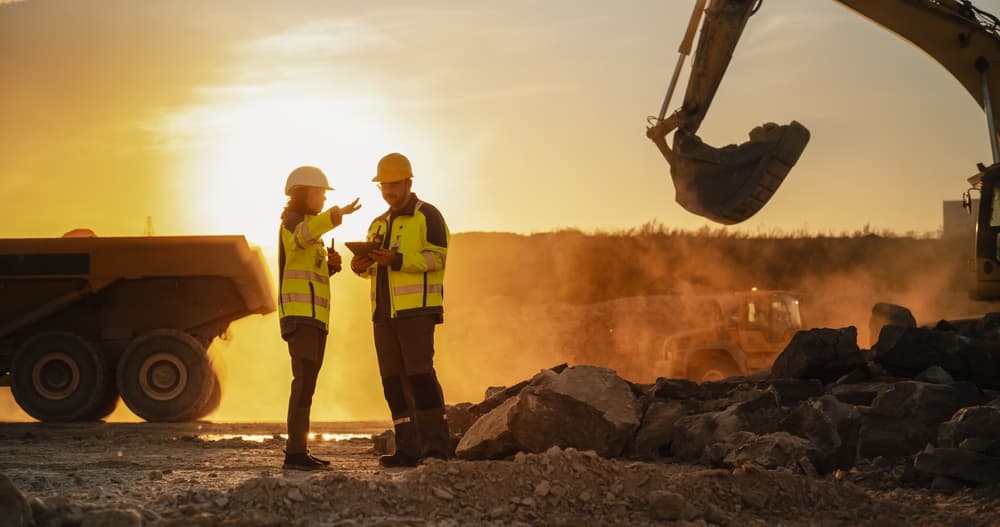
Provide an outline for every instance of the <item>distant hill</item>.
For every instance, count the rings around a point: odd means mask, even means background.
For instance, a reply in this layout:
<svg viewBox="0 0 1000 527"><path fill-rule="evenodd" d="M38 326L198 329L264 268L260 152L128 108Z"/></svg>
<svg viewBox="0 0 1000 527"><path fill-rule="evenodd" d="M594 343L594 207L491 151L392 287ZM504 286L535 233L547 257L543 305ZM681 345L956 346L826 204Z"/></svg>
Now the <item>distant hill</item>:
<svg viewBox="0 0 1000 527"><path fill-rule="evenodd" d="M591 303L626 297L662 294L717 293L753 287L813 291L829 283L846 280L888 297L903 297L915 289L925 290L930 297L939 294L949 297L967 287L969 277L965 276L972 240L900 237L872 235L829 237L730 236L720 232L699 233L665 232L590 234L571 230L529 235L505 233L460 233L453 236L448 275L449 299L464 303L473 299L467 297L509 296L526 303Z"/></svg>
<svg viewBox="0 0 1000 527"><path fill-rule="evenodd" d="M701 324L698 297L757 288L794 290L805 294L801 308L808 327L857 327L862 348L868 346L867 321L874 302L886 301L909 306L921 323L986 312L996 308L967 300L971 240L920 238L874 234L824 237L729 235L726 230L694 233L659 230L589 234L570 230L528 235L505 233L458 233L452 237L446 282L447 323L442 327L443 343L451 360L468 361L462 372L486 366L506 372L515 363L529 370L564 362L602 364L638 380L665 336Z"/></svg>

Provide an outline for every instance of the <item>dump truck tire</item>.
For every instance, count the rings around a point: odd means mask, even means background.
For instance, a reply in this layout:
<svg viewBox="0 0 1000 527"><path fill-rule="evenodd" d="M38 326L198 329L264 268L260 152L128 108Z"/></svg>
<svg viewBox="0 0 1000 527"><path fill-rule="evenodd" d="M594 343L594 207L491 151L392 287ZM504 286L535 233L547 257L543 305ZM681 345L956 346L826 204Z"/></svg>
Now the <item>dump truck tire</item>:
<svg viewBox="0 0 1000 527"><path fill-rule="evenodd" d="M91 344L77 335L66 332L46 332L30 337L18 350L12 364L11 390L16 401L25 412L42 422L65 422L97 419L96 415L107 403L106 385L111 377L110 369Z"/></svg>
<svg viewBox="0 0 1000 527"><path fill-rule="evenodd" d="M712 350L710 351L700 352L692 358L687 368L688 374L688 378L699 383L703 382L718 381L733 376L740 375L742 372L738 366L727 353L721 350Z"/></svg>
<svg viewBox="0 0 1000 527"><path fill-rule="evenodd" d="M106 379L103 392L93 412L83 417L82 420L89 421L99 421L104 419L112 413L116 409L119 399L119 394L114 376L110 374L110 367L109 374Z"/></svg>
<svg viewBox="0 0 1000 527"><path fill-rule="evenodd" d="M122 398L130 410L147 421L164 422L193 421L211 396L213 373L204 348L196 339L181 331L170 329L153 330L135 339L127 348L119 360L117 371L117 385Z"/></svg>
<svg viewBox="0 0 1000 527"><path fill-rule="evenodd" d="M209 397L206 401L204 406L198 411L194 417L194 419L202 419L216 410L217 410L220 404L222 395L222 389L221 382L217 374L213 370L212 377L214 382Z"/></svg>

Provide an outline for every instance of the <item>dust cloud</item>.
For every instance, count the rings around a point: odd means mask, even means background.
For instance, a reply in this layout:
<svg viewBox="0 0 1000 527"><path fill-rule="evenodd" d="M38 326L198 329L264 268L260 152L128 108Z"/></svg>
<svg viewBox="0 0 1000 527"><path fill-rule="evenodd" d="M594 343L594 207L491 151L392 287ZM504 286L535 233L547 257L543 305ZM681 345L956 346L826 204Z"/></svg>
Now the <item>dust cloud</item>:
<svg viewBox="0 0 1000 527"><path fill-rule="evenodd" d="M486 387L512 385L543 369L565 362L609 367L635 382L650 382L656 377L652 367L665 339L675 333L706 325L710 312L709 301L754 288L798 291L805 327L857 327L860 347L869 348L868 317L875 302L892 302L910 307L919 323L978 315L996 308L967 300L967 261L972 241L862 234L822 237L794 235L749 236L726 230L683 232L650 225L630 232L588 234L571 230L530 235L502 233L463 233L454 235L447 263L445 324L437 327L436 368L448 403L482 400ZM313 421L388 420L372 339L368 282L346 271L332 278L333 312L325 359L313 400ZM284 422L291 376L287 346L279 335L277 314L247 317L232 324L227 339L215 341L209 351L224 388L220 407L208 419L220 422ZM0 418L6 421L32 420L13 403L9 390L0 390ZM109 421L138 421L121 402ZM273 277L275 262L268 262Z"/></svg>

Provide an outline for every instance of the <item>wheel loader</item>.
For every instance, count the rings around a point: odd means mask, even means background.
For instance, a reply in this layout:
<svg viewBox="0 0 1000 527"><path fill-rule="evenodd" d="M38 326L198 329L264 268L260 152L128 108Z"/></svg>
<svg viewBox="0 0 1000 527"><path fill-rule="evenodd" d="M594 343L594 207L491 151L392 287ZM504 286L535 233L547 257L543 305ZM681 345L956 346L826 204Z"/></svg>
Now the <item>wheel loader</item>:
<svg viewBox="0 0 1000 527"><path fill-rule="evenodd" d="M21 409L40 421L57 422L101 420L112 412L120 396L131 411L147 421L188 421L203 417L218 407L222 388L205 351L214 339L225 334L231 322L248 315L272 313L276 308L273 290L260 251L251 248L243 236L101 237L80 234L79 230L60 238L0 239L0 384L8 385Z"/></svg>
<svg viewBox="0 0 1000 527"><path fill-rule="evenodd" d="M795 121L785 125L766 123L753 129L747 142L716 149L696 135L710 107L749 19L768 2L760 0L697 0L680 47L674 72L658 115L650 117L647 133L669 164L678 203L691 212L725 225L740 223L756 213L773 197L811 138L807 127ZM985 112L984 138L992 148L992 164L970 163L978 173L968 180L973 190L981 193L977 224L974 269L976 280L969 293L973 300L1000 300L1000 145L996 107L1000 92L1000 18L974 6L971 0L834 0L841 5L913 44L948 71ZM681 69L692 50L696 31L699 36L682 105L670 115L666 115ZM963 201L972 208L968 190ZM672 144L666 138L673 132Z"/></svg>
<svg viewBox="0 0 1000 527"><path fill-rule="evenodd" d="M795 333L803 328L799 307L799 295L793 291L755 290L747 292L739 292L720 298L710 300L713 314L705 327L671 335L662 342L654 368L655 377L687 378L697 382L714 381L733 376L747 374L770 367L775 359L785 348Z"/></svg>

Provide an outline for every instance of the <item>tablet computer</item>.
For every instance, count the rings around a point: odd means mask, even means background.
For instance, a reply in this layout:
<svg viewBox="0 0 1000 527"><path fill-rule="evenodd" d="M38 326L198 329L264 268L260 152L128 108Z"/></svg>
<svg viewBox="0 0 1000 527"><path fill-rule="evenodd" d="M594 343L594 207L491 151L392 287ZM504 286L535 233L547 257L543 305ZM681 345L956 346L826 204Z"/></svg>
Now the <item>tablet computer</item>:
<svg viewBox="0 0 1000 527"><path fill-rule="evenodd" d="M373 250L379 248L379 243L363 241L357 242L352 242L345 242L345 246L355 254L355 255L362 256L366 255Z"/></svg>

